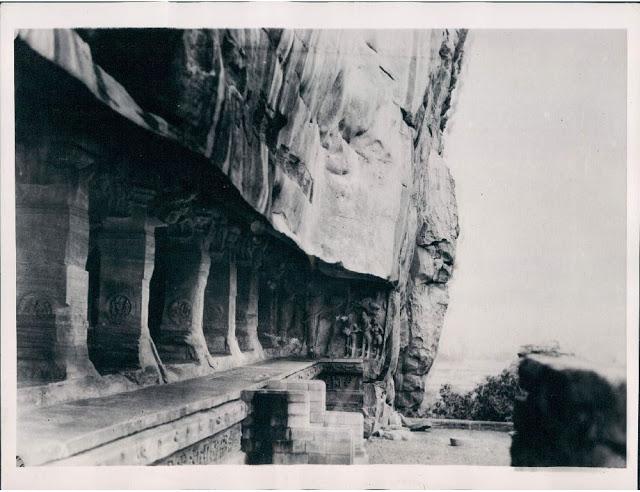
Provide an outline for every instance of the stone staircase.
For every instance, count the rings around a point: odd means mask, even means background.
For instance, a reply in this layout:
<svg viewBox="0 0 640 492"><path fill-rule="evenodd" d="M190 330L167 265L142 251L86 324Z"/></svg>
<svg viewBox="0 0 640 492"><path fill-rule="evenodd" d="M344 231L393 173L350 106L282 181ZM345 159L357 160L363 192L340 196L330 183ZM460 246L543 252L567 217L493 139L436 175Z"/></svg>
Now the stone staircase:
<svg viewBox="0 0 640 492"><path fill-rule="evenodd" d="M249 407L249 415L242 423L242 449L247 455L247 463L258 464L368 464L363 438L364 422L362 413L326 410L326 389L325 382L320 380L298 381L279 380L269 382L264 389L244 391L241 398Z"/></svg>

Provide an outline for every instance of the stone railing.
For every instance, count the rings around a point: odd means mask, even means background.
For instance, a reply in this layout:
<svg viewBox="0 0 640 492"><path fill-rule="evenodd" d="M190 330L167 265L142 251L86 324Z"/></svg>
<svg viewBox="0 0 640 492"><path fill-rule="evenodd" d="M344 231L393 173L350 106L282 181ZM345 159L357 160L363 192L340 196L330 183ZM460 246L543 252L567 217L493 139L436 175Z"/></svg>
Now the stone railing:
<svg viewBox="0 0 640 492"><path fill-rule="evenodd" d="M597 368L573 357L565 356L555 357L540 355L530 355L523 358L519 367L520 385L527 394L516 401L514 412L514 432L511 449L512 466L523 466L624 467L626 462L626 376L609 369Z"/></svg>

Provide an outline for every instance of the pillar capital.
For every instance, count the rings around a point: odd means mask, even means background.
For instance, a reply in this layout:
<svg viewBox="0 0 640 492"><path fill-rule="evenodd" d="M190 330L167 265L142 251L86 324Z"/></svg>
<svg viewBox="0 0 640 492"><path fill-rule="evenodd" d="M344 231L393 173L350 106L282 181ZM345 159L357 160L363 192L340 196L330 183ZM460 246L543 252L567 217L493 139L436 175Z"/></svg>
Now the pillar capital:
<svg viewBox="0 0 640 492"><path fill-rule="evenodd" d="M148 187L138 186L130 182L127 175L117 168L95 173L90 180L91 217L92 223L99 223L109 219L114 219L123 223L122 219L129 219L137 224L142 224L148 222L149 215L148 210L157 193Z"/></svg>
<svg viewBox="0 0 640 492"><path fill-rule="evenodd" d="M175 247L195 248L203 253L211 254L212 259L219 259L229 247L234 245L240 232L239 227L231 225L221 209L193 206L185 212L180 220L167 226L167 236Z"/></svg>

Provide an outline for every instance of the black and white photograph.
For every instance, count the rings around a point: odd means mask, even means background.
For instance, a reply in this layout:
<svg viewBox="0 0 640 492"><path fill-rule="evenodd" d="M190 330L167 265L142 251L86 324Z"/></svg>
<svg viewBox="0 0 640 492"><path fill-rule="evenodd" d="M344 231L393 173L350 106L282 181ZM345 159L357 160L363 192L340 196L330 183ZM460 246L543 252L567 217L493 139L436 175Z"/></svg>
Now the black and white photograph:
<svg viewBox="0 0 640 492"><path fill-rule="evenodd" d="M263 21L211 22L218 6L199 3L188 21L123 25L87 16L87 23L14 23L3 39L3 96L12 101L10 117L3 113L2 204L3 468L43 476L33 488L57 486L53 477L83 473L154 473L177 469L205 474L207 489L241 481L252 473L331 475L334 468L287 465L355 465L336 470L393 475L393 465L414 465L426 478L415 487L429 487L430 469L446 475L452 488L463 469L527 474L554 470L557 480L597 468L601 482L635 489L637 470L637 271L637 168L629 158L638 130L637 50L626 27L476 27L469 22L382 27L362 20L359 27L311 26L300 13L299 26ZM299 475L297 487L326 488ZM638 6L617 6L628 10L630 19L640 19ZM323 12L350 6L317 4Z"/></svg>

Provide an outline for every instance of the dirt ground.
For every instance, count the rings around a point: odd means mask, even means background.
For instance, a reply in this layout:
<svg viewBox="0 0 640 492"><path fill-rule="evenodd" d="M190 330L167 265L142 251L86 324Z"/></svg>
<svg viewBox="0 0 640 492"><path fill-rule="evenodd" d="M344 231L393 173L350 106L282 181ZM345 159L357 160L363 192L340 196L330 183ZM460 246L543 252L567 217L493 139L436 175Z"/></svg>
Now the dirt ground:
<svg viewBox="0 0 640 492"><path fill-rule="evenodd" d="M442 465L475 465L510 466L509 448L511 443L511 437L507 432L462 430L458 429L433 429L426 432L411 432L411 439L407 441L373 438L367 441L366 447L370 464L419 464ZM462 443L458 446L450 446L450 437L458 438Z"/></svg>

